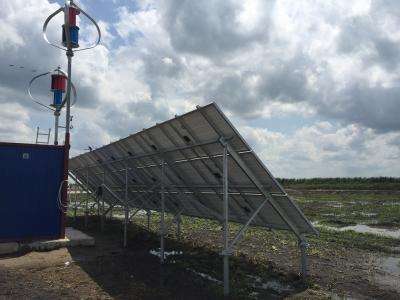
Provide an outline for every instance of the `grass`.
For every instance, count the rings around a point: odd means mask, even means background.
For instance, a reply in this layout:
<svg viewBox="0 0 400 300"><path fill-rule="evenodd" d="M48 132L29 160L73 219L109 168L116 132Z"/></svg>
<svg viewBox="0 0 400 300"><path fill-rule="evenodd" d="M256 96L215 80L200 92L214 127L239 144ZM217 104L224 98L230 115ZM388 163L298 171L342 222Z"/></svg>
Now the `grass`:
<svg viewBox="0 0 400 300"><path fill-rule="evenodd" d="M341 226L356 224L367 224L395 229L400 228L400 204L400 193L384 191L354 191L348 192L304 191L292 192L295 200L308 218L326 225ZM298 255L297 240L293 234L285 231L272 230L251 226L235 249L231 267L231 278L237 288L236 292L249 295L249 279L246 274L253 272L262 276L265 281L270 279L271 274L284 281L289 280L298 267ZM193 269L221 280L221 258L219 254L222 249L222 226L218 221L183 216L181 232L184 241L184 245L176 243L176 237L175 226L170 226L167 237L167 250L184 250L184 259L176 258L176 265L183 269ZM351 259L347 262L342 259L352 253L353 257L361 257L366 254L385 255L400 254L400 240L371 234L363 234L350 231L337 231L321 228L319 236L305 235L309 243L308 253L312 258L330 262L335 265L337 260L350 265L354 263ZM159 231L160 213L153 213L151 217L150 231L153 235L151 247L158 248L159 244L157 235ZM309 282L308 293L314 293L323 295L317 299L328 299L325 292L335 288L328 286L318 287L317 282ZM145 232L147 227L147 215L136 215L131 226L135 226ZM230 237L233 238L240 228L240 224L230 223ZM114 220L114 231L122 236L122 227L120 221ZM123 208L114 208L113 215L124 215ZM84 216L84 206L77 209L77 216ZM166 213L166 223L171 223L173 216ZM93 216L97 213L97 208L93 207L90 212ZM69 209L68 214L70 223L73 212ZM110 220L105 227L110 228ZM249 263L253 269L249 270ZM280 263L274 263L280 259ZM341 281L335 277L335 281ZM93 204L92 200L89 205Z"/></svg>
<svg viewBox="0 0 400 300"><path fill-rule="evenodd" d="M312 221L317 221L323 224L333 226L342 226L360 224L366 224L374 226L379 226L391 228L400 228L400 193L380 192L381 193L370 192L354 192L330 193L322 192L320 193L303 193L294 197L301 208Z"/></svg>
<svg viewBox="0 0 400 300"><path fill-rule="evenodd" d="M293 193L294 198L309 219L314 222L316 221L324 225L335 226L339 227L351 225L362 224L378 227L382 227L396 229L400 229L400 192L375 191L330 192L319 192L299 191ZM124 214L122 207L114 210L114 214ZM78 195L77 202L86 200L86 195ZM78 209L79 213L84 212L84 201ZM97 208L93 207L90 211L90 215L96 213ZM89 197L89 208L95 202ZM75 201L75 196L71 196L72 201ZM365 187L371 188L371 185Z"/></svg>
<svg viewBox="0 0 400 300"><path fill-rule="evenodd" d="M338 189L345 190L400 190L400 183L387 182L387 183L341 183L314 183L316 184L310 183L289 183L283 184L284 188L302 190L315 189L338 190Z"/></svg>
<svg viewBox="0 0 400 300"><path fill-rule="evenodd" d="M375 226L383 226L393 229L400 229L400 204L400 194L388 192L322 192L314 193L301 192L293 197L308 218L312 221L317 221L322 224L333 226L343 226L359 224L367 224ZM387 253L393 253L393 247L400 246L400 241L396 239L369 234L362 234L351 231L335 231L321 228L319 237L311 235L307 237L310 243L309 253L321 257L327 257L345 252L348 247L372 251L379 251ZM268 230L258 227L250 227L240 245L238 253L251 255L255 248L259 247L278 254L285 251L288 247L296 249L297 241L291 233L284 231ZM190 241L194 234L202 237L201 244L216 250L221 248L222 226L217 221L188 217L183 217L182 236ZM160 220L158 213L152 214L151 230L157 233ZM147 216L138 214L134 219L136 224L143 227L147 227ZM231 223L230 228L231 238L239 230L240 224ZM113 215L124 215L123 207L113 208ZM83 215L85 210L83 206L77 209L77 215ZM93 207L90 211L90 215L97 214L97 207ZM167 214L166 223L171 222L172 216ZM68 213L71 218L74 213L69 209ZM94 203L90 199L89 208ZM172 225L169 234L173 234ZM81 201L86 199L81 194Z"/></svg>
<svg viewBox="0 0 400 300"><path fill-rule="evenodd" d="M400 246L400 241L397 239L370 234L366 234L356 233L352 231L335 231L321 228L319 231L319 236L311 235L305 235L309 243L309 254L323 258L328 258L334 255L342 255L350 248L355 249L381 252L389 254L400 253L400 250L393 250L394 247ZM268 253L282 254L286 252L288 248L297 251L297 240L293 234L287 231L273 230L269 230L259 227L250 227L243 238L239 243L235 254L240 254L247 255L253 259L266 259ZM215 251L220 251L222 243L222 226L218 222L211 220L184 216L181 231L182 237L194 245L199 245L207 247ZM159 232L160 217L159 213L153 213L151 219L150 230L155 233ZM144 215L138 215L133 218L134 223L144 228L147 228L147 217ZM230 237L233 238L240 228L241 224L230 223ZM167 234L171 237L175 235L175 227L171 226ZM265 249L264 254L259 254L254 258L255 249ZM171 214L166 214L166 224L169 224L173 218ZM78 216L84 214L84 210L79 210ZM67 214L72 217L70 210ZM123 214L122 210L118 213ZM117 214L114 210L113 215ZM97 212L94 209L92 213ZM195 241L192 237L196 237Z"/></svg>
<svg viewBox="0 0 400 300"><path fill-rule="evenodd" d="M252 279L247 274L255 274L264 282L275 280L284 283L299 285L299 279L294 272L299 271L297 240L294 235L286 231L267 230L259 227L250 227L236 248L234 254L231 258L231 281L235 289L235 295L244 300L254 289ZM184 252L183 257L169 257L175 261L174 265L182 270L195 270L222 281L222 269L220 253L222 249L222 227L217 221L190 217L183 217L182 229L181 233L184 244L177 242L176 237L175 226L170 227L167 235L166 250L179 250ZM310 257L333 262L347 256L349 252L355 253L362 256L366 253L375 253L379 255L385 255L400 254L395 248L400 246L400 241L396 239L383 237L370 234L361 234L349 231L339 232L321 229L319 236L309 235L305 236L309 242L308 253ZM152 236L145 239L146 243L142 247L156 250L159 246L158 234L160 221L160 214L154 213L151 218L150 229ZM130 242L141 232L146 232L147 224L147 218L144 214L135 216L128 232ZM122 242L122 222L114 219L112 221L108 220L106 224L106 231L119 235ZM325 299L326 293L330 288L318 286L318 282L308 281L308 293L321 292L321 299ZM232 238L240 228L240 224L230 223L230 237ZM173 219L173 215L167 214L165 219L167 224ZM92 217L90 223L95 223L96 217ZM78 221L82 222L82 214L79 214ZM220 293L221 288L215 285L216 290ZM284 260L279 263L278 258ZM138 244L136 241L130 244ZM349 260L349 264L355 263ZM72 222L71 217L68 222Z"/></svg>
<svg viewBox="0 0 400 300"><path fill-rule="evenodd" d="M360 177L348 178L342 177L344 178L304 178L296 179L276 178L283 186L287 188L298 189L317 189L340 190L400 190L400 177L378 177L364 178Z"/></svg>

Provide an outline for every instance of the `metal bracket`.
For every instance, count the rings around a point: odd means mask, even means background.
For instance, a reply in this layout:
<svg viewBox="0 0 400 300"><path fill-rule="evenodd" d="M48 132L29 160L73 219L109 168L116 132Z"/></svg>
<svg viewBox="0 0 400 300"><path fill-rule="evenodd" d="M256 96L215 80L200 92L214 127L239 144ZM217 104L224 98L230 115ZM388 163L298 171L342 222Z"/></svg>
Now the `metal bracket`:
<svg viewBox="0 0 400 300"><path fill-rule="evenodd" d="M225 249L221 251L220 254L222 256L229 256L233 255L233 250L231 249Z"/></svg>

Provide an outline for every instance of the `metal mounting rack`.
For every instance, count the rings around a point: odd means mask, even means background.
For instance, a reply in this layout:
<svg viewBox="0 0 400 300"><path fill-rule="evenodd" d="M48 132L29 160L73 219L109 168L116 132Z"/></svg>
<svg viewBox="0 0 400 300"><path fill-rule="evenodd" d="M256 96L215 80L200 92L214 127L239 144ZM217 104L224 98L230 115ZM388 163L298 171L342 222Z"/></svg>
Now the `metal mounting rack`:
<svg viewBox="0 0 400 300"><path fill-rule="evenodd" d="M134 214L130 215L130 209L161 212L160 238L161 252L161 264L164 260L165 212L173 214L178 221L182 215L219 220L223 226L223 249L221 253L224 258L224 293L229 295L229 258L237 244L250 225L292 231L298 237L302 264L301 275L306 276L306 242L304 234L319 234L316 230L264 165L214 102L193 111L127 137L118 141L70 159L71 175L85 185L94 194L99 188L103 190L101 200L107 202L110 209L117 205L124 207L124 245L127 244L127 224ZM231 241L228 235L230 221L244 224Z"/></svg>

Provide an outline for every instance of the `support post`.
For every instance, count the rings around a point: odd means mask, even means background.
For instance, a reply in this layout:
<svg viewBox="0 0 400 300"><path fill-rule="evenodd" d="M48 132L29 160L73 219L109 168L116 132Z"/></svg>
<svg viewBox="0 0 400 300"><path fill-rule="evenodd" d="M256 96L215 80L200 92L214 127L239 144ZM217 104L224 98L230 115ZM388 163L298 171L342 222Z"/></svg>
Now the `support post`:
<svg viewBox="0 0 400 300"><path fill-rule="evenodd" d="M308 245L307 241L304 239L299 239L298 243L300 251L301 261L301 272L300 270L301 277L304 281L306 279L307 275L307 256L306 249Z"/></svg>
<svg viewBox="0 0 400 300"><path fill-rule="evenodd" d="M103 176L103 180L101 188L101 208L102 206L101 215L101 232L104 232L105 214L105 210L104 191L103 187L105 184L105 172L104 170Z"/></svg>
<svg viewBox="0 0 400 300"><path fill-rule="evenodd" d="M101 210L101 232L104 232L105 222L105 211L104 198L104 194L102 190L101 201L102 202L101 205L102 209Z"/></svg>
<svg viewBox="0 0 400 300"><path fill-rule="evenodd" d="M151 211L149 210L146 211L147 219L147 230L150 231L150 225Z"/></svg>
<svg viewBox="0 0 400 300"><path fill-rule="evenodd" d="M54 141L54 145L58 145L58 137L59 121L60 112L57 108L54 113L55 119L55 124Z"/></svg>
<svg viewBox="0 0 400 300"><path fill-rule="evenodd" d="M47 144L49 144L51 131L51 129L50 127L48 132L47 139Z"/></svg>
<svg viewBox="0 0 400 300"><path fill-rule="evenodd" d="M36 140L36 144L38 144L39 138L39 127L37 127L37 133Z"/></svg>
<svg viewBox="0 0 400 300"><path fill-rule="evenodd" d="M97 217L99 220L100 216L100 207L101 205L100 200L100 196L96 196L97 206Z"/></svg>
<svg viewBox="0 0 400 300"><path fill-rule="evenodd" d="M230 256L229 249L229 221L228 217L229 213L229 206L228 183L228 149L226 145L224 146L223 161L223 215L224 219L223 234L224 234L223 239L224 246L223 255L223 267L224 289L224 295L229 295L230 291L229 280L229 254Z"/></svg>
<svg viewBox="0 0 400 300"><path fill-rule="evenodd" d="M177 239L180 243L181 237L181 222L182 220L181 215L182 214L178 213L177 220L177 231L176 236L177 234Z"/></svg>
<svg viewBox="0 0 400 300"><path fill-rule="evenodd" d="M101 196L97 190L96 192L96 196L97 208L97 216L99 220L101 216L101 214L100 216L101 206L101 201L100 203ZM96 204L96 203L94 204L95 206Z"/></svg>
<svg viewBox="0 0 400 300"><path fill-rule="evenodd" d="M86 191L85 208L85 222L84 226L87 227L88 225L88 209L89 193L89 169L87 169L86 184Z"/></svg>
<svg viewBox="0 0 400 300"><path fill-rule="evenodd" d="M74 193L74 208L73 221L75 224L77 212L77 204L78 200L77 202L78 190L79 188L77 184L75 184Z"/></svg>
<svg viewBox="0 0 400 300"><path fill-rule="evenodd" d="M124 207L125 209L124 228L124 248L126 248L127 244L127 236L129 217L128 196L129 191L128 188L128 168L129 167L125 166L125 203Z"/></svg>
<svg viewBox="0 0 400 300"><path fill-rule="evenodd" d="M70 147L70 108L71 104L70 100L71 88L71 61L73 54L72 50L68 49L67 53L68 61L68 68L67 89L67 93L66 121L65 141L64 146L64 168L63 181L68 182L69 155ZM60 237L64 239L65 235L66 213L61 213L61 232ZM68 205L67 200L68 202L67 195L67 188L65 184L62 193L62 205L66 207Z"/></svg>
<svg viewBox="0 0 400 300"><path fill-rule="evenodd" d="M74 54L69 44L69 48L66 52L66 54L68 62L68 75L67 80L66 109L66 134L69 138L70 126L70 114L71 102L70 98L71 92L71 88L72 68L72 58ZM67 28L65 25L65 30L67 30ZM69 144L69 139L68 142Z"/></svg>
<svg viewBox="0 0 400 300"><path fill-rule="evenodd" d="M164 159L163 158L162 163L161 172L162 170L161 179L161 214L160 235L160 258L161 264L164 264L164 250L165 245L164 244L165 226L164 221L165 223L165 186L164 182L165 170L165 166Z"/></svg>

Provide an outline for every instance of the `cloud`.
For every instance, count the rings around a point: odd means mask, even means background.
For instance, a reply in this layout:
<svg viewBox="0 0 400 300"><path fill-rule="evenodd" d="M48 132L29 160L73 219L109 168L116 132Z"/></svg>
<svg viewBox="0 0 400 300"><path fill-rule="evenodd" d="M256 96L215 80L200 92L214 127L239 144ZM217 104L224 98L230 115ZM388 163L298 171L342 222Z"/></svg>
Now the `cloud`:
<svg viewBox="0 0 400 300"><path fill-rule="evenodd" d="M239 0L199 2L193 1L159 1L145 0L132 4L127 1L115 1L110 18L103 12L99 22L103 35L102 45L92 50L76 53L73 59L73 80L77 87L79 100L73 109L73 154L78 153L89 146L96 147L132 133L211 101L216 101L228 115L238 122L238 126L276 175L289 177L300 176L395 175L399 170L394 167L394 159L399 158L400 105L399 72L399 18L400 4L396 1L337 1L333 4L324 0L306 1L285 1ZM44 0L18 1L0 3L0 24L5 24L5 32L0 39L0 103L3 107L0 116L18 128L12 133L16 138L27 139L37 125L45 128L52 125L53 117L29 102L25 91L30 78L35 74L53 69L58 65L66 68L65 53L47 45L41 38L41 27L46 17L59 6ZM278 132L265 129L268 120L272 122L278 118L283 118L291 124L291 118L303 120L299 126L290 131L283 129ZM48 80L41 80L34 86L35 96L46 101L51 100ZM95 30L80 18L82 44L95 40ZM85 6L96 20L104 2L84 1ZM49 27L49 36L54 42L60 39L59 20L55 20ZM2 127L0 139L4 139L9 128ZM11 111L21 111L20 118Z"/></svg>
<svg viewBox="0 0 400 300"><path fill-rule="evenodd" d="M241 1L208 1L205 3L194 1L168 1L163 14L163 22L168 33L173 47L176 51L185 52L206 56L208 58L216 57L220 58L227 55L233 55L244 48L250 47L255 43L263 43L267 41L268 37L268 24L271 12L274 5L274 1L249 1L245 3Z"/></svg>
<svg viewBox="0 0 400 300"><path fill-rule="evenodd" d="M369 129L364 128L357 125L349 125L345 127L339 127L327 122L318 122L314 125L302 127L294 133L288 135L272 132L266 129L243 126L242 131L243 135L255 149L275 176L288 177L308 177L340 176L374 176L398 176L400 169L396 162L400 157L400 150L399 145L400 133L394 133L378 134Z"/></svg>
<svg viewBox="0 0 400 300"><path fill-rule="evenodd" d="M18 104L14 103L0 103L0 116L1 120L0 127L0 134L3 142L19 142L21 138L24 139L30 139L33 143L33 130L26 125L27 122L29 122L29 114L28 110Z"/></svg>

